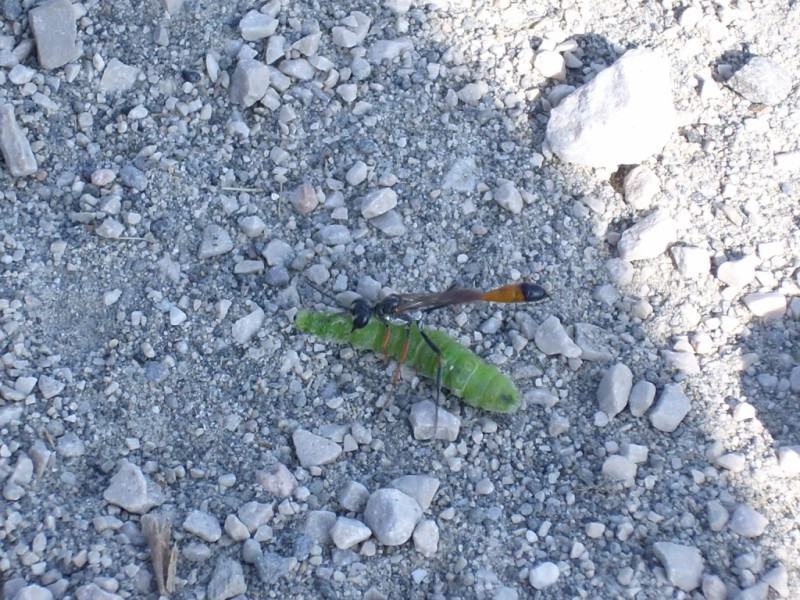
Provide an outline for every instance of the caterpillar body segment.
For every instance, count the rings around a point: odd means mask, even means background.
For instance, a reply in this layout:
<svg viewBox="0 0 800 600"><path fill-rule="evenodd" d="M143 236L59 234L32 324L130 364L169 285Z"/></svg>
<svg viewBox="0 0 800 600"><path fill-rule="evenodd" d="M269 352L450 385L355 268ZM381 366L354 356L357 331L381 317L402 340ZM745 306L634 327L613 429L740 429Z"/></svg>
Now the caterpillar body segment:
<svg viewBox="0 0 800 600"><path fill-rule="evenodd" d="M405 361L421 375L434 379L441 360L442 366L442 385L471 406L494 412L513 412L520 406L519 393L512 381L492 365L486 363L470 350L449 337L446 333L433 329L424 329L427 335L440 351L439 356L423 338L417 324L385 323L376 318L371 319L364 327L353 329L353 316L347 313L301 310L296 314L295 325L299 330L328 340L351 343L354 347L382 353L396 360L401 360L404 345L408 334L408 349Z"/></svg>

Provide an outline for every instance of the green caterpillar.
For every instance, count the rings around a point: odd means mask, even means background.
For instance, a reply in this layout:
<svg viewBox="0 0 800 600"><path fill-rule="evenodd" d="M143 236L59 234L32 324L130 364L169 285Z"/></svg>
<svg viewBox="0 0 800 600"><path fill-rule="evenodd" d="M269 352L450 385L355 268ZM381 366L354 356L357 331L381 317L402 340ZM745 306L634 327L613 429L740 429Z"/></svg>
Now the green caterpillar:
<svg viewBox="0 0 800 600"><path fill-rule="evenodd" d="M520 405L519 393L513 382L496 368L482 360L470 350L452 339L444 332L433 329L425 329L426 333L441 352L442 368L442 385L470 405L488 411L507 413L515 411ZM399 361L406 336L406 325L398 323L385 323L375 318L371 319L365 327L353 329L353 316L343 312L322 312L302 310L296 314L295 326L301 331L330 340L349 343L358 348L383 352L382 344L388 327L389 335L384 353ZM422 338L417 323L412 323L410 331L410 340L406 361L420 374L432 379L436 377L439 359L434 351Z"/></svg>

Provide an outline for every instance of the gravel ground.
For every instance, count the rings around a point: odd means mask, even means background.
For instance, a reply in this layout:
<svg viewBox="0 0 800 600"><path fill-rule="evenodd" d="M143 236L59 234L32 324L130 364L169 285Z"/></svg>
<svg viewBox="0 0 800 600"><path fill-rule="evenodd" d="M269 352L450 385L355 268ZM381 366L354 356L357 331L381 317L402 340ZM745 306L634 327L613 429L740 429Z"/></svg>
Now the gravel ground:
<svg viewBox="0 0 800 600"><path fill-rule="evenodd" d="M30 10L30 2L4 0L0 24L0 103L5 162L0 170L2 387L0 391L0 573L6 598L124 598L166 595L178 598L753 598L800 597L800 410L799 95L792 89L800 16L797 4L770 2L549 4L515 0L353 1L273 0L267 3L88 1L74 7L77 28L71 33L61 0ZM513 379L523 395L522 409L511 415L484 412L445 395L439 440L421 440L436 387L407 367L385 411L394 365L375 354L301 334L291 326L296 310L336 305L305 282L333 295L354 290L372 303L391 292L431 292L456 284L487 289L517 281L536 282L551 293L543 303L473 305L431 313L424 325L442 329ZM675 118L670 137L634 165L588 167L559 160L545 141L552 106L633 48L654 48L669 62ZM635 142L607 130L593 158L615 157ZM647 120L635 141L652 141Z"/></svg>

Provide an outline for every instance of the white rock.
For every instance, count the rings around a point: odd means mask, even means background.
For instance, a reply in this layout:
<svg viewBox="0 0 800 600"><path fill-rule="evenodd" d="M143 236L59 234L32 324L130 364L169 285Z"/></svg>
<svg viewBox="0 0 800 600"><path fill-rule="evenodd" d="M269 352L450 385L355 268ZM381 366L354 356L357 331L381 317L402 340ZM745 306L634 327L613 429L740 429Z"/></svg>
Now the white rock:
<svg viewBox="0 0 800 600"><path fill-rule="evenodd" d="M629 485L633 483L638 469L637 465L628 459L620 455L612 455L605 460L602 467L602 474L615 481L623 482Z"/></svg>
<svg viewBox="0 0 800 600"><path fill-rule="evenodd" d="M631 392L628 396L628 403L631 408L631 414L635 417L640 417L648 411L653 404L653 400L656 396L656 386L648 381L643 380L638 382L631 388Z"/></svg>
<svg viewBox="0 0 800 600"><path fill-rule="evenodd" d="M664 568L671 584L686 592L690 592L700 586L704 565L704 560L699 550L695 547L668 542L656 542L653 547L654 553Z"/></svg>
<svg viewBox="0 0 800 600"><path fill-rule="evenodd" d="M216 542L222 537L222 530L215 516L199 510L193 510L185 519L182 526L185 530L199 537L207 542Z"/></svg>
<svg viewBox="0 0 800 600"><path fill-rule="evenodd" d="M743 288L755 279L756 271L758 260L755 255L747 255L737 260L731 260L723 262L717 269L717 278L724 283L736 289Z"/></svg>
<svg viewBox="0 0 800 600"><path fill-rule="evenodd" d="M441 439L449 441L453 441L457 438L461 421L459 417L447 411L441 407L438 407L438 422L436 422L435 413L437 409L434 403L428 399L413 405L410 412L409 419L415 439L420 440ZM433 430L436 425L436 431Z"/></svg>
<svg viewBox="0 0 800 600"><path fill-rule="evenodd" d="M788 585L788 570L784 565L780 564L762 576L762 580L775 590L780 596L785 598L789 596L790 591Z"/></svg>
<svg viewBox="0 0 800 600"><path fill-rule="evenodd" d="M426 519L419 522L415 528L412 536L415 549L425 557L432 557L437 551L440 536L439 529L435 521L431 519Z"/></svg>
<svg viewBox="0 0 800 600"><path fill-rule="evenodd" d="M489 91L489 87L487 83L483 81L479 81L467 84L460 89L457 93L458 98L464 103L475 107L480 101Z"/></svg>
<svg viewBox="0 0 800 600"><path fill-rule="evenodd" d="M266 38L274 34L279 23L277 19L272 18L267 15L255 10L251 10L239 21L239 28L243 39L247 41L254 41Z"/></svg>
<svg viewBox="0 0 800 600"><path fill-rule="evenodd" d="M391 62L402 54L414 50L414 44L410 38L398 38L392 39L376 40L367 52L367 60L373 64L379 64L385 61Z"/></svg>
<svg viewBox="0 0 800 600"><path fill-rule="evenodd" d="M564 57L558 52L550 50L545 50L537 53L534 59L534 67L546 78L562 81L566 78L566 67Z"/></svg>
<svg viewBox="0 0 800 600"><path fill-rule="evenodd" d="M371 20L368 16L363 13L358 11L353 11L347 18L343 20L341 25L333 27L331 31L333 43L341 47L350 48L357 46L365 39L369 31Z"/></svg>
<svg viewBox="0 0 800 600"><path fill-rule="evenodd" d="M293 434L293 443L295 447L295 451L302 466L306 467L324 465L334 462L342 453L342 449L340 445L326 438L314 434L308 431L301 429L297 429Z"/></svg>
<svg viewBox="0 0 800 600"><path fill-rule="evenodd" d="M232 326L232 336L236 344L242 345L248 343L259 330L263 324L265 317L264 311L259 306L247 315L237 320Z"/></svg>
<svg viewBox="0 0 800 600"><path fill-rule="evenodd" d="M743 300L748 309L756 316L770 319L781 318L786 313L787 305L787 301L785 296L778 292L757 292L744 295Z"/></svg>
<svg viewBox="0 0 800 600"><path fill-rule="evenodd" d="M615 64L601 72L591 81L566 98L552 111L547 127L546 139L555 154L564 161L599 167L640 163L661 150L676 129L676 113L672 103L672 95L668 61L664 56L645 49L627 51Z"/></svg>
<svg viewBox="0 0 800 600"><path fill-rule="evenodd" d="M769 523L768 519L754 509L744 504L739 504L735 510L729 522L729 528L736 533L747 538L752 538L761 536Z"/></svg>
<svg viewBox="0 0 800 600"><path fill-rule="evenodd" d="M519 191L516 187L513 182L506 180L500 180L498 186L493 194L494 199L497 204L513 214L518 214L522 211L523 205L523 200Z"/></svg>
<svg viewBox="0 0 800 600"><path fill-rule="evenodd" d="M710 272L710 256L707 250L699 247L691 246L672 246L670 250L678 270L682 277L686 279L696 279Z"/></svg>
<svg viewBox="0 0 800 600"><path fill-rule="evenodd" d="M198 253L199 259L207 259L225 254L233 249L233 242L227 231L218 225L212 224L206 227L203 232L203 236Z"/></svg>
<svg viewBox="0 0 800 600"><path fill-rule="evenodd" d="M406 475L395 479L390 483L390 487L396 488L415 499L424 512L428 509L440 485L439 479L426 475Z"/></svg>
<svg viewBox="0 0 800 600"><path fill-rule="evenodd" d="M568 358L579 358L582 352L580 347L572 341L558 318L551 315L540 324L535 333L534 337L534 341L537 347L543 352L548 355L560 354Z"/></svg>
<svg viewBox="0 0 800 600"><path fill-rule="evenodd" d="M617 247L621 259L629 261L644 260L659 256L672 244L677 240L677 225L666 209L658 209L622 233Z"/></svg>
<svg viewBox="0 0 800 600"><path fill-rule="evenodd" d="M161 505L166 501L166 497L160 487L144 475L139 467L123 459L117 472L111 479L108 487L103 494L103 498L108 502L136 514L145 514L153 507Z"/></svg>
<svg viewBox="0 0 800 600"><path fill-rule="evenodd" d="M550 562L544 562L530 569L529 576L529 582L535 589L540 590L555 584L559 577L560 573L557 564Z"/></svg>
<svg viewBox="0 0 800 600"><path fill-rule="evenodd" d="M621 412L627 404L632 387L632 372L626 365L619 363L607 369L602 378L597 390L597 397L600 410L606 413L609 417L613 417Z"/></svg>
<svg viewBox="0 0 800 600"><path fill-rule="evenodd" d="M392 188L381 188L368 193L362 198L360 207L362 216L367 219L372 219L386 213L397 206L397 194Z"/></svg>
<svg viewBox="0 0 800 600"><path fill-rule="evenodd" d="M778 459L780 467L784 474L788 476L793 476L800 475L800 445L794 445L790 446L785 446L778 449Z"/></svg>
<svg viewBox="0 0 800 600"><path fill-rule="evenodd" d="M307 81L312 80L315 74L315 70L308 60L301 58L295 59L288 59L281 61L278 65L279 70L290 78L302 81Z"/></svg>
<svg viewBox="0 0 800 600"><path fill-rule="evenodd" d="M665 432L672 432L677 428L683 419L688 413L691 408L691 403L689 399L685 394L680 386L676 384L666 384L655 406L650 413L649 418L652 424L655 428Z"/></svg>
<svg viewBox="0 0 800 600"><path fill-rule="evenodd" d="M230 102L248 107L253 105L264 97L268 90L271 78L270 69L266 64L254 59L243 59L238 62L230 81L229 96Z"/></svg>
<svg viewBox="0 0 800 600"><path fill-rule="evenodd" d="M624 195L625 201L637 210L644 210L650 208L653 197L660 191L661 183L657 175L648 167L644 165L639 165L630 171L625 178L624 187Z"/></svg>
<svg viewBox="0 0 800 600"><path fill-rule="evenodd" d="M341 549L348 549L369 538L371 534L370 528L360 521L346 517L338 517L330 532L331 539L336 546Z"/></svg>
<svg viewBox="0 0 800 600"><path fill-rule="evenodd" d="M404 544L412 535L415 527L422 517L422 510L418 503L411 497L396 489L390 488L382 488L373 493L367 503L364 515L364 521L381 544L390 546Z"/></svg>

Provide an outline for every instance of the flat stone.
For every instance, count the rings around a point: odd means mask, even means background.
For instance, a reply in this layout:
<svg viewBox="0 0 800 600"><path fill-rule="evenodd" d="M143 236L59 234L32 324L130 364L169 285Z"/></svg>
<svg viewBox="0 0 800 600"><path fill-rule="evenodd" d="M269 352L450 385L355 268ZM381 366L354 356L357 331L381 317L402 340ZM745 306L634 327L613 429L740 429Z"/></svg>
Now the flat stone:
<svg viewBox="0 0 800 600"><path fill-rule="evenodd" d="M298 429L293 433L293 442L295 447L295 451L302 466L306 467L324 465L334 462L342 453L342 449L340 445L326 438L314 434L306 430Z"/></svg>
<svg viewBox="0 0 800 600"><path fill-rule="evenodd" d="M690 592L700 586L704 565L703 557L698 549L694 547L670 542L658 542L653 545L653 550L655 555L661 563L671 584L686 592Z"/></svg>
<svg viewBox="0 0 800 600"><path fill-rule="evenodd" d="M70 0L52 0L30 10L28 16L31 29L36 45L39 63L43 69L56 69L77 59L80 55L80 49L76 46L77 30L76 17Z"/></svg>
<svg viewBox="0 0 800 600"><path fill-rule="evenodd" d="M672 244L677 240L677 225L666 209L658 209L622 233L617 248L620 258L627 261L645 260L659 256Z"/></svg>
<svg viewBox="0 0 800 600"><path fill-rule="evenodd" d="M9 103L0 104L0 148L6 167L13 177L23 177L35 173L39 168L27 137L17 122L13 106Z"/></svg>
<svg viewBox="0 0 800 600"><path fill-rule="evenodd" d="M418 503L411 497L396 489L390 488L382 488L372 494L365 509L364 518L367 525L381 544L391 546L404 544L411 537L415 527L422 517L422 510Z"/></svg>
<svg viewBox="0 0 800 600"><path fill-rule="evenodd" d="M126 91L132 88L138 79L140 72L139 68L127 65L115 58L112 58L105 67L100 82L100 89L105 92L110 93L118 93Z"/></svg>
<svg viewBox="0 0 800 600"><path fill-rule="evenodd" d="M649 418L652 424L655 428L665 432L672 432L677 428L683 419L688 413L691 407L691 403L689 399L685 394L680 386L676 384L666 384L655 406L650 413Z"/></svg>

